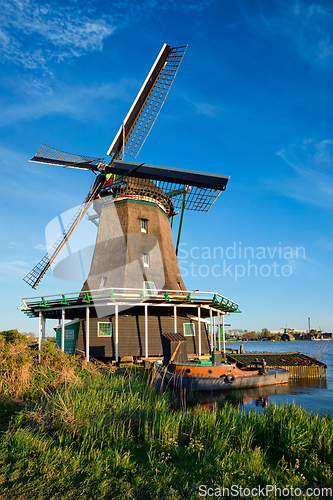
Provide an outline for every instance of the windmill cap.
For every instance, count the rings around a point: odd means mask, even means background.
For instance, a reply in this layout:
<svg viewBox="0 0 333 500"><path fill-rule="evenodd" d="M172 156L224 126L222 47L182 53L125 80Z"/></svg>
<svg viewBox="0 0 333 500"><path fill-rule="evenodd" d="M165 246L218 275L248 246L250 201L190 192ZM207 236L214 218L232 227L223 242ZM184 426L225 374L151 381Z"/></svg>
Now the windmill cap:
<svg viewBox="0 0 333 500"><path fill-rule="evenodd" d="M147 163L142 164L134 162L128 162L120 160L114 160L114 166L106 166L105 168L106 172L126 175L131 171L130 176L135 177L147 178L148 179L172 182L188 186L211 189L222 191L226 189L226 186L230 176L212 173L202 172L197 171L173 168L162 166L146 164Z"/></svg>

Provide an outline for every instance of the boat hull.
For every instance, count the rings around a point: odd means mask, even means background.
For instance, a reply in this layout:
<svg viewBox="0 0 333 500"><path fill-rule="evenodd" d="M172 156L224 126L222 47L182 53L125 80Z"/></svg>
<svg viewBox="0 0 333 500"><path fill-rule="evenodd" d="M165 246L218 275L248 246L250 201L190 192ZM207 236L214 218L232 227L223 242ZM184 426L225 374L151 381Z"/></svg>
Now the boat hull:
<svg viewBox="0 0 333 500"><path fill-rule="evenodd" d="M191 391L200 391L229 390L243 388L258 387L263 386L287 384L290 373L289 371L281 368L272 370L268 370L264 373L258 373L251 375L237 376L230 381L224 376L219 377L203 376L193 376L182 374L172 373L165 368L158 365L154 364L152 376L152 384L159 390L164 390L169 388L178 390L183 389Z"/></svg>

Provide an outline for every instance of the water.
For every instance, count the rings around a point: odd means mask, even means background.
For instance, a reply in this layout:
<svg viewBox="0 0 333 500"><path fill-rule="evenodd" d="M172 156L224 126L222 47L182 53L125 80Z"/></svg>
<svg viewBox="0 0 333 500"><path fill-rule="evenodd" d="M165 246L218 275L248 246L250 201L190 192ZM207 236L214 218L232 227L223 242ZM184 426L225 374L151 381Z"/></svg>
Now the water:
<svg viewBox="0 0 333 500"><path fill-rule="evenodd" d="M243 342L244 353L254 352L258 354L259 359L264 358L264 354L268 352L299 352L312 357L319 357L319 360L327 365L326 378L291 380L288 385L256 388L237 391L237 399L240 399L240 405L249 409L255 408L259 411L273 403L279 404L294 403L298 406L304 407L308 412L315 412L319 411L319 414L330 413L333 415L333 340L328 341L307 341L277 342ZM213 407L217 401L229 397L225 394L202 394L200 398L200 405L209 408ZM226 349L230 348L239 349L241 343L226 343Z"/></svg>

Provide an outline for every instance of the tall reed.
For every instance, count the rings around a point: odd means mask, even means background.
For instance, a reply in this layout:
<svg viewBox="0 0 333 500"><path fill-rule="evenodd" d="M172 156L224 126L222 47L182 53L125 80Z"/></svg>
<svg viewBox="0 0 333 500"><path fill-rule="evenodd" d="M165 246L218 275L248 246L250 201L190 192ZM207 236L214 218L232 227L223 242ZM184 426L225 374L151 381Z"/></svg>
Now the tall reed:
<svg viewBox="0 0 333 500"><path fill-rule="evenodd" d="M93 372L82 371L79 375L81 384L71 383L46 391L34 407L20 412L2 439L0 447L0 488L8 499L24 496L25 500L76 499L167 499L198 498L198 488L200 484L227 486L234 484L252 487L262 484L291 485L302 488L315 485L332 486L332 457L333 421L329 415L320 418L292 405L268 407L262 414L242 411L229 405L220 406L212 411L174 410L173 395L169 393L159 394L147 383L148 370L138 367L125 370L100 369Z"/></svg>
<svg viewBox="0 0 333 500"><path fill-rule="evenodd" d="M21 334L16 330L8 330L0 333L0 394L5 397L17 400L34 397L46 389L61 386L65 383L81 384L78 373L82 368L78 363L77 357L70 358L66 355L56 348L55 344L47 340L43 342L42 351L41 363L38 363L38 351L32 349L27 340L26 336Z"/></svg>

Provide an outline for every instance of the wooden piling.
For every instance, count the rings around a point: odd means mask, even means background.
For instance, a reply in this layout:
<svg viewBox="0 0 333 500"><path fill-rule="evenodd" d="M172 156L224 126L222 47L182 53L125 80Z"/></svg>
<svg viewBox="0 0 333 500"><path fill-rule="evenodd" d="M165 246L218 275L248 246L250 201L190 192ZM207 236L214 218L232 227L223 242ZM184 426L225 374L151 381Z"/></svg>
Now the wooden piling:
<svg viewBox="0 0 333 500"><path fill-rule="evenodd" d="M265 360L267 364L267 369L283 368L290 371L290 379L318 378L322 378L326 377L326 372L327 366L323 363L314 358L312 358L304 354L297 352L293 352L289 353L271 353L239 354L237 353L227 354L227 359L230 361L236 362L239 367L248 368L254 365L256 358Z"/></svg>

